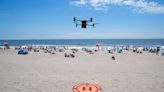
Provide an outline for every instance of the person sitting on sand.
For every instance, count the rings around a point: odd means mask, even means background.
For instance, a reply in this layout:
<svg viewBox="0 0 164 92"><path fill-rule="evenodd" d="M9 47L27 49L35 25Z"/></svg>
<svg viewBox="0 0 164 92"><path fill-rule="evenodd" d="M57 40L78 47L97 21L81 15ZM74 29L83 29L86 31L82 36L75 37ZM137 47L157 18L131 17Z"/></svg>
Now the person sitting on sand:
<svg viewBox="0 0 164 92"><path fill-rule="evenodd" d="M71 52L74 54L75 54L75 51Z"/></svg>
<svg viewBox="0 0 164 92"><path fill-rule="evenodd" d="M70 54L65 53L64 56L66 57L70 57L74 58L75 56L75 55L70 53Z"/></svg>
<svg viewBox="0 0 164 92"><path fill-rule="evenodd" d="M53 52L52 50L51 54L55 54L54 50Z"/></svg>
<svg viewBox="0 0 164 92"><path fill-rule="evenodd" d="M70 55L73 59L75 56L74 54L70 54Z"/></svg>
<svg viewBox="0 0 164 92"><path fill-rule="evenodd" d="M66 52L65 55L64 53L65 57L69 57L69 56Z"/></svg>
<svg viewBox="0 0 164 92"><path fill-rule="evenodd" d="M39 52L39 49L35 48L34 51L35 52Z"/></svg>
<svg viewBox="0 0 164 92"><path fill-rule="evenodd" d="M116 57L112 56L112 60L115 60L115 58Z"/></svg>

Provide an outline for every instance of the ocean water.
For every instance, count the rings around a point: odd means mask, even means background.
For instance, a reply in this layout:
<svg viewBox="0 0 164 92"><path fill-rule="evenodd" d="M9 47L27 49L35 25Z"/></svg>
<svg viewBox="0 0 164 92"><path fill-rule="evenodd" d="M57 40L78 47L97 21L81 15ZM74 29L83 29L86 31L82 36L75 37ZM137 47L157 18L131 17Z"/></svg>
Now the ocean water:
<svg viewBox="0 0 164 92"><path fill-rule="evenodd" d="M11 46L26 45L70 45L85 46L94 46L97 44L95 43L100 43L105 46L114 45L130 45L143 46L147 46L160 45L164 46L164 39L50 39L48 40L0 40L0 45L2 45L6 42Z"/></svg>

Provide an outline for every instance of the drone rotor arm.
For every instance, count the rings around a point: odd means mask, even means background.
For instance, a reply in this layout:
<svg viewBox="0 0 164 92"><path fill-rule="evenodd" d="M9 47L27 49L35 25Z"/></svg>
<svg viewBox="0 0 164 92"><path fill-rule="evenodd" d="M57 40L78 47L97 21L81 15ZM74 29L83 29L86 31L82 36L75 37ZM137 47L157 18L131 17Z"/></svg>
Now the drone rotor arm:
<svg viewBox="0 0 164 92"><path fill-rule="evenodd" d="M73 20L74 22L81 21L79 22L83 21L75 18L77 17L74 17Z"/></svg>
<svg viewBox="0 0 164 92"><path fill-rule="evenodd" d="M92 26L94 25L88 24L86 25L88 26Z"/></svg>
<svg viewBox="0 0 164 92"><path fill-rule="evenodd" d="M90 20L87 20L87 22L93 22L92 16Z"/></svg>

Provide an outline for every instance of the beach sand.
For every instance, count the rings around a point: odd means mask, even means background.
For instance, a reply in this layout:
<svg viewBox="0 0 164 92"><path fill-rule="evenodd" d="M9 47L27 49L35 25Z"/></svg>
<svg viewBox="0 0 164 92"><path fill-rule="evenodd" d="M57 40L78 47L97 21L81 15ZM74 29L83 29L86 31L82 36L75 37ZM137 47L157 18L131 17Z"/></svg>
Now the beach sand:
<svg viewBox="0 0 164 92"><path fill-rule="evenodd" d="M42 52L31 52L27 55L17 55L17 50L0 50L0 92L71 92L74 85L81 83L92 83L100 85L102 88L102 92L164 92L164 57L159 55L155 55L150 53L146 53L140 54L130 52L132 51L127 52L111 54L101 51L94 54L90 54L80 51L75 54L75 58L64 58L64 52L58 52L54 55ZM112 55L116 56L116 60L111 60Z"/></svg>

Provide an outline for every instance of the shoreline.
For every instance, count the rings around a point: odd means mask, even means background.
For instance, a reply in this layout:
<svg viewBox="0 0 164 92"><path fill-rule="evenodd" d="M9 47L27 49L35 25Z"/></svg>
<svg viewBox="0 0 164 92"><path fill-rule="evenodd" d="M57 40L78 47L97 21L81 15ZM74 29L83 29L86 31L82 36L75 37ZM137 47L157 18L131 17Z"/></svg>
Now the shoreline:
<svg viewBox="0 0 164 92"><path fill-rule="evenodd" d="M94 46L98 43L101 43L102 46L107 46L122 45L126 46L130 45L139 46L153 46L157 45L164 46L164 39L52 39L48 40L50 39L44 40L45 39L41 40L43 39L39 40L0 40L0 46L3 46L4 43L7 43L12 46L27 45L56 45L60 46L69 45L84 46Z"/></svg>

